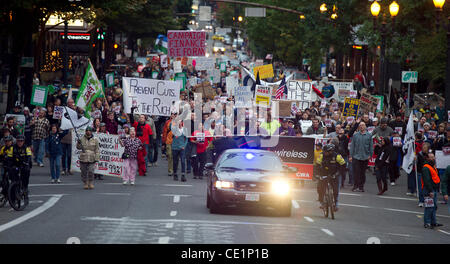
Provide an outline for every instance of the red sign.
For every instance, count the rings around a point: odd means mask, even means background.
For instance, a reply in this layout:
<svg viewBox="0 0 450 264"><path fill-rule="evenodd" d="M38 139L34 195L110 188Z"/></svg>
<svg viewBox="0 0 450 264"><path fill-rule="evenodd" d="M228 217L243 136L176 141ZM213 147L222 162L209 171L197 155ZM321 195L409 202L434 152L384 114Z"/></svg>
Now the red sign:
<svg viewBox="0 0 450 264"><path fill-rule="evenodd" d="M169 31L167 36L168 40L168 55L171 57L197 56L205 56L206 52L205 50L206 32L202 31Z"/></svg>

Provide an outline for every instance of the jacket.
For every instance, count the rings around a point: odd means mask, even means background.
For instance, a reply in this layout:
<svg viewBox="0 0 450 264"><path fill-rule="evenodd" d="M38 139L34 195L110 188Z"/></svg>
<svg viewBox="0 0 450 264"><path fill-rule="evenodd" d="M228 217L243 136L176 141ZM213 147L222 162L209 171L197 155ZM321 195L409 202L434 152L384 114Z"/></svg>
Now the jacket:
<svg viewBox="0 0 450 264"><path fill-rule="evenodd" d="M137 138L139 138L144 145L146 145L150 144L150 137L153 133L153 132L149 125L145 123L142 126L139 122L135 121L133 124L133 126L135 129ZM140 132L137 130L141 130L141 131L142 134L137 133ZM140 126L140 129L138 129L138 126Z"/></svg>
<svg viewBox="0 0 450 264"><path fill-rule="evenodd" d="M362 134L358 130L353 136L350 148L350 154L354 159L361 160L368 160L373 154L373 142L372 137L370 133L366 131L366 133Z"/></svg>
<svg viewBox="0 0 450 264"><path fill-rule="evenodd" d="M171 131L172 137L172 150L180 150L183 148L185 149L187 145L188 141L188 140L185 134L186 134L187 131L184 127L180 136L175 136Z"/></svg>
<svg viewBox="0 0 450 264"><path fill-rule="evenodd" d="M393 154L393 148L390 144L386 144L383 146L376 146L374 151L377 156L375 161L375 165L377 168L381 168L388 165L391 159L391 155Z"/></svg>
<svg viewBox="0 0 450 264"><path fill-rule="evenodd" d="M32 167L32 152L30 148L31 147L27 147L24 145L21 147L16 146L18 145L14 145L12 152L12 163L13 165L22 169L31 169Z"/></svg>
<svg viewBox="0 0 450 264"><path fill-rule="evenodd" d="M93 136L89 138L88 139L86 135L81 138L79 142L77 142L77 149L82 150L80 154L80 162L83 163L94 163L99 161L99 143L98 139Z"/></svg>
<svg viewBox="0 0 450 264"><path fill-rule="evenodd" d="M149 117L151 118L148 118L147 122L146 122L150 127L152 131L152 137L153 141L156 140L157 136L157 132L155 122L153 119L154 118Z"/></svg>
<svg viewBox="0 0 450 264"><path fill-rule="evenodd" d="M63 137L68 133L68 130L66 130L61 133L54 133L56 134L50 133L50 134L45 141L46 152L51 156L53 157L55 156L62 155L62 146L61 142Z"/></svg>
<svg viewBox="0 0 450 264"><path fill-rule="evenodd" d="M448 195L448 193L450 189L449 187L450 183L450 164L446 169L444 174L441 177L441 187L442 195Z"/></svg>
<svg viewBox="0 0 450 264"><path fill-rule="evenodd" d="M169 126L170 126L172 120L170 119L166 121L163 127L162 142L166 144L167 144L166 141L169 130Z"/></svg>
<svg viewBox="0 0 450 264"><path fill-rule="evenodd" d="M426 196L431 192L438 191L439 189L439 183L435 183L432 179L431 173L429 169L425 165L422 169L422 175L423 187L424 195ZM426 161L425 164L428 164Z"/></svg>
<svg viewBox="0 0 450 264"><path fill-rule="evenodd" d="M69 129L66 135L61 139L61 143L71 145L72 143L72 133L73 129Z"/></svg>
<svg viewBox="0 0 450 264"><path fill-rule="evenodd" d="M324 127L320 127L320 126L316 129L318 130L314 130L314 127L312 126L308 128L306 132L306 135L319 134L324 134L325 131Z"/></svg>

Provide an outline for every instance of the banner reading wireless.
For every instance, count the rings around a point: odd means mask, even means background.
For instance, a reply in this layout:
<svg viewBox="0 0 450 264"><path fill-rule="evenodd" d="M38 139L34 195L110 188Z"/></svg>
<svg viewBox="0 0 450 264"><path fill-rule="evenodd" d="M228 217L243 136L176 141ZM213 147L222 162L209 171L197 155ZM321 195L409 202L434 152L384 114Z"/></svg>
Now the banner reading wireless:
<svg viewBox="0 0 450 264"><path fill-rule="evenodd" d="M168 53L169 57L185 57L193 56L202 57L206 54L205 50L206 32L200 31L169 31L167 36L168 40Z"/></svg>

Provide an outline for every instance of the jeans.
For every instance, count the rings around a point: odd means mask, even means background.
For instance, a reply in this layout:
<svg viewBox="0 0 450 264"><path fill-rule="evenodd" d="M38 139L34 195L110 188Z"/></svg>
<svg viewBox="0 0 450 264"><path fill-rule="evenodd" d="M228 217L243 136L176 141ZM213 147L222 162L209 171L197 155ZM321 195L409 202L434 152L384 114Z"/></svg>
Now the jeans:
<svg viewBox="0 0 450 264"><path fill-rule="evenodd" d="M51 178L54 180L56 180L60 178L61 159L61 155L59 155L53 156L53 155L49 157L50 165Z"/></svg>
<svg viewBox="0 0 450 264"><path fill-rule="evenodd" d="M69 171L71 167L71 160L72 148L71 150L72 145L70 144L66 144L62 143L62 152L63 150L62 157L62 167L64 171Z"/></svg>
<svg viewBox="0 0 450 264"><path fill-rule="evenodd" d="M150 149L150 145L148 144L144 144L144 147L146 151L146 154L144 158L145 160L145 166L147 167L149 162L150 162L151 159L149 157Z"/></svg>
<svg viewBox="0 0 450 264"><path fill-rule="evenodd" d="M365 175L368 165L368 160L361 160L353 159L352 161L354 180L354 188L358 188L361 190L363 190L366 179L366 175Z"/></svg>
<svg viewBox="0 0 450 264"><path fill-rule="evenodd" d="M43 164L43 160L45 152L45 140L43 139L39 139L37 140L33 140L34 159L38 164Z"/></svg>
<svg viewBox="0 0 450 264"><path fill-rule="evenodd" d="M159 144L158 139L153 139L151 136L150 138L150 148L148 152L148 158L150 163L156 163L158 159L158 150Z"/></svg>
<svg viewBox="0 0 450 264"><path fill-rule="evenodd" d="M350 161L348 161L348 171L349 179L348 184L354 184L353 169L352 162Z"/></svg>
<svg viewBox="0 0 450 264"><path fill-rule="evenodd" d="M203 175L204 165L205 167L207 157L207 153L206 151L202 153L197 153L197 156L193 165L194 172L194 176L202 177Z"/></svg>
<svg viewBox="0 0 450 264"><path fill-rule="evenodd" d="M412 193L416 193L417 189L416 191L416 171L414 170L409 173L408 176L408 192Z"/></svg>
<svg viewBox="0 0 450 264"><path fill-rule="evenodd" d="M193 148L194 144L190 142L189 141L186 147L185 152L185 153L187 169L187 173L190 173L191 171L192 166L191 162L192 152L196 150Z"/></svg>
<svg viewBox="0 0 450 264"><path fill-rule="evenodd" d="M185 173L185 163L186 165L185 151L184 149L180 149L178 150L172 150L173 158L173 169L174 175L177 175L178 167L178 163L180 159L181 162L181 172L183 176Z"/></svg>
<svg viewBox="0 0 450 264"><path fill-rule="evenodd" d="M419 187L419 203L424 203L424 196L423 192L421 178L422 180L422 175L421 173L417 173L417 183Z"/></svg>
<svg viewBox="0 0 450 264"><path fill-rule="evenodd" d="M376 178L377 182L383 181L384 183L387 179L387 170L388 170L386 166L382 166L381 168L375 168L375 170Z"/></svg>
<svg viewBox="0 0 450 264"><path fill-rule="evenodd" d="M424 214L424 224L432 224L432 225L436 224L436 220L437 202L437 197L438 193L435 191L433 191L434 195L433 199L434 203L434 207L425 207Z"/></svg>

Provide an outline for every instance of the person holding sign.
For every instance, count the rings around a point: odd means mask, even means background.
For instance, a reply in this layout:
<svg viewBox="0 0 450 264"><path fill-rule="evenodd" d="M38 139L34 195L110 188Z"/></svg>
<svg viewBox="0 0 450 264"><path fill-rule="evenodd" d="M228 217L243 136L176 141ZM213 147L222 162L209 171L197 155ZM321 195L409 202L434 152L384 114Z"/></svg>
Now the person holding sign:
<svg viewBox="0 0 450 264"><path fill-rule="evenodd" d="M51 131L49 136L46 140L46 152L50 162L50 170L52 179L51 183L61 183L60 176L61 166L62 146L61 141L64 136L68 133L68 130L62 131L64 132L59 131L58 132L59 128L57 124L51 124Z"/></svg>
<svg viewBox="0 0 450 264"><path fill-rule="evenodd" d="M137 170L138 164L137 158L138 156L138 151L143 149L143 145L140 139L136 137L136 132L134 127L130 127L130 136L119 140L120 143L125 149L122 157L124 161L124 166L125 171L123 175L123 185L127 185L129 181L131 185L135 185L135 178Z"/></svg>
<svg viewBox="0 0 450 264"><path fill-rule="evenodd" d="M432 229L436 227L442 226L442 224L437 223L436 219L437 201L437 196L439 189L440 183L440 179L436 167L435 158L434 154L430 152L425 155L425 162L424 166L422 170L422 180L421 185L425 197L424 202L425 206L424 215L424 227L427 228Z"/></svg>
<svg viewBox="0 0 450 264"><path fill-rule="evenodd" d="M81 177L84 184L84 189L93 189L94 176L95 164L99 161L100 157L99 148L99 142L97 138L93 136L93 128L89 126L86 129L85 134L82 138L77 140L76 148L81 150L80 157L79 155L80 163Z"/></svg>

